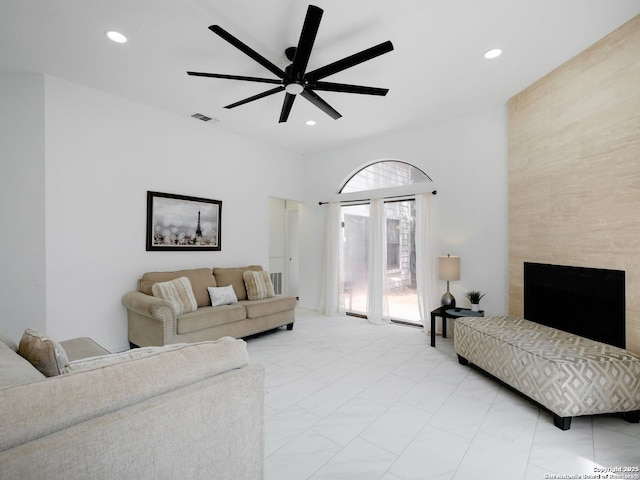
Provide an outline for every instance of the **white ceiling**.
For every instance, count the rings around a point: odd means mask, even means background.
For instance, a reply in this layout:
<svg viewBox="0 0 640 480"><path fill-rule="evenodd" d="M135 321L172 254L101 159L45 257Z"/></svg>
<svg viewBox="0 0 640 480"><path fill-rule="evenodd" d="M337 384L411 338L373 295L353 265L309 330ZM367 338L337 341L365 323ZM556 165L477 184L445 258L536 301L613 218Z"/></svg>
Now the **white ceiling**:
<svg viewBox="0 0 640 480"><path fill-rule="evenodd" d="M517 93L639 13L640 0L382 0L317 0L312 3L325 10L307 70L309 71L390 39L396 50L324 79L330 81L390 88L386 97L324 92L319 94L344 116L335 121L302 98L297 98L287 123L278 124L283 92L230 110L221 107L272 88L274 85L186 76L186 70L275 78L270 72L207 29L216 23L283 69L288 64L283 49L297 44L308 3L290 0L0 0L0 72L23 71L49 74L186 117L196 112L219 119L208 125L281 146L305 155L355 141L502 104ZM120 30L130 42L121 46L105 39L106 30ZM493 47L503 48L504 54L496 60L486 61L481 54ZM318 121L314 128L303 124L308 118Z"/></svg>

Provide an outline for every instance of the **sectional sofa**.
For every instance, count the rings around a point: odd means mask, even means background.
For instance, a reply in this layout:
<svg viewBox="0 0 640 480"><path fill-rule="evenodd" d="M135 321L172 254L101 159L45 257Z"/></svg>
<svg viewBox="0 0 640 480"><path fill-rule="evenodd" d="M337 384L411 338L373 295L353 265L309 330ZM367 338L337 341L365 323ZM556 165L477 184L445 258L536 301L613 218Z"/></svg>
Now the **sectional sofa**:
<svg viewBox="0 0 640 480"><path fill-rule="evenodd" d="M39 480L136 479L171 480L180 478L209 479L259 480L263 478L264 452L264 370L262 366L248 363L245 341L228 338L217 341L136 349L118 354L110 354L89 339L76 339L60 343L52 360L54 365L64 356L63 372L47 377L36 366L43 368L47 362L25 359L18 351L29 357L29 350L0 337L0 478Z"/></svg>

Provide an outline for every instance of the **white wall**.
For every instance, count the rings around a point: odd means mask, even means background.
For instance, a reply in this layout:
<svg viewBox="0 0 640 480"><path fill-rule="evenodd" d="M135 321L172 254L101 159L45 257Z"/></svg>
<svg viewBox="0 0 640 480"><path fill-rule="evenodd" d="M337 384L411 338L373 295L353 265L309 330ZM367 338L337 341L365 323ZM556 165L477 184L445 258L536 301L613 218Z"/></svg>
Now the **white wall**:
<svg viewBox="0 0 640 480"><path fill-rule="evenodd" d="M45 266L44 189L44 78L38 75L5 75L0 75L0 224L2 228L0 235L0 330L18 342L26 326L41 330L45 329Z"/></svg>
<svg viewBox="0 0 640 480"><path fill-rule="evenodd" d="M300 210L301 307L318 309L322 260L325 207L318 206L318 202L330 200L347 177L363 165L379 159L400 159L423 169L433 180L438 193L436 197L437 245L439 254L452 254L461 255L461 281L451 283L451 290L460 306L469 306L464 294L468 290L480 290L487 293L481 304L487 314L504 314L507 310L508 209L507 205L507 121L506 106L466 116L447 120L412 130L318 154L307 160L305 171L305 201ZM442 281L439 287L442 294L446 289L446 284Z"/></svg>
<svg viewBox="0 0 640 480"><path fill-rule="evenodd" d="M189 118L169 114L53 77L45 77L46 133L46 202L47 332L54 338L62 339L78 336L91 336L111 351L128 348L126 311L121 304L121 295L136 288L136 281L145 271L252 264L268 265L268 197L303 198L303 168L299 157L287 151L226 133L215 126ZM222 200L221 252L145 252L147 190Z"/></svg>
<svg viewBox="0 0 640 480"><path fill-rule="evenodd" d="M507 178L506 113L503 107L322 153L305 160L287 151L226 133L213 125L169 114L53 77L4 75L0 77L1 198L0 219L8 233L0 236L2 244L0 280L0 328L17 339L27 325L38 328L59 339L87 335L114 351L127 347L126 312L119 299L136 285L136 280L144 271L257 263L269 265L269 197L304 200L299 209L300 253L300 305L305 308L318 308L325 207L318 206L318 201L330 199L345 178L362 165L376 159L398 158L424 169L437 184L438 251L462 256L462 280L451 284L454 295L463 303L465 290L478 289L488 292L482 305L489 314L507 312ZM222 200L222 252L145 252L146 190L189 195Z"/></svg>

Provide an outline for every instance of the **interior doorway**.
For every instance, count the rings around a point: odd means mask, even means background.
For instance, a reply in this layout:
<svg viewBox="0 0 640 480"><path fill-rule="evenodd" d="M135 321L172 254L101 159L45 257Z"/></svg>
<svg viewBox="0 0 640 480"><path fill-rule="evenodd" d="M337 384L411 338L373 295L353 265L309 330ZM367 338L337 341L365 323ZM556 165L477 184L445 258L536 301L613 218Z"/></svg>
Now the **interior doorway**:
<svg viewBox="0 0 640 480"><path fill-rule="evenodd" d="M292 200L270 197L269 202L269 264L268 268L276 294L299 296L299 233L298 228L299 202Z"/></svg>

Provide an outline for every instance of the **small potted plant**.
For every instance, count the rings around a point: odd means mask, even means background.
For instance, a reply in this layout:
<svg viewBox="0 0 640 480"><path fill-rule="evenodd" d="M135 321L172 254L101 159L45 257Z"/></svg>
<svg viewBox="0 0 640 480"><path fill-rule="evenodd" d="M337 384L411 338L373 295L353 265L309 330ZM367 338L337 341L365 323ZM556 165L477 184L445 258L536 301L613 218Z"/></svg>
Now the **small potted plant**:
<svg viewBox="0 0 640 480"><path fill-rule="evenodd" d="M479 291L469 291L466 293L466 297L470 300L471 304L471 310L474 311L479 311L479 304L481 299L486 295Z"/></svg>

